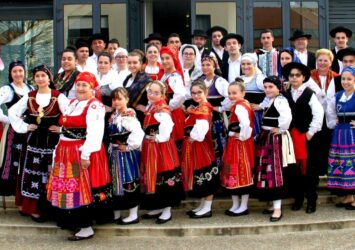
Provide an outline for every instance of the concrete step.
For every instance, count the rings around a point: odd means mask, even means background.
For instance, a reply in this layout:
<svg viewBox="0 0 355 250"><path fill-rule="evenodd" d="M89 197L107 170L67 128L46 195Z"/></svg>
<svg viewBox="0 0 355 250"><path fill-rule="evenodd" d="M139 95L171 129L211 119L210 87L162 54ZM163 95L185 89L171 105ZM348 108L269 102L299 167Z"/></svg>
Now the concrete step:
<svg viewBox="0 0 355 250"><path fill-rule="evenodd" d="M173 219L167 223L162 225L157 225L154 220L142 220L139 224L124 226L113 224L94 226L97 235L96 237L131 236L135 237L144 236L160 237L161 236L205 236L212 235L216 236L221 235L227 236L238 235L270 234L290 232L316 231L342 229L350 229L355 227L355 212L337 208L333 205L323 205L318 207L317 212L313 214L306 214L304 210L294 212L287 208L283 208L283 217L279 222L273 223L269 222L269 216L261 214L262 208L250 208L250 215L238 217L229 217L224 214L224 209L214 209L212 218L201 219L190 219L185 214L185 210L179 209L173 210ZM15 209L9 209L5 212L0 210L0 234L22 235L43 234L56 235L59 237L67 237L70 233L57 228L54 222L38 223L33 222L30 218L20 216ZM139 211L142 214L146 211Z"/></svg>

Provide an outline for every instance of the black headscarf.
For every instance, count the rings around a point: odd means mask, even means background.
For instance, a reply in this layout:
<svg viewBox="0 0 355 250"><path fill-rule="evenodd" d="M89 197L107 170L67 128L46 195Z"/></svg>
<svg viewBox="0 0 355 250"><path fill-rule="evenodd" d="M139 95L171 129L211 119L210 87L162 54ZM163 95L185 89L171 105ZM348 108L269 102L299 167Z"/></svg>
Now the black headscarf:
<svg viewBox="0 0 355 250"><path fill-rule="evenodd" d="M11 72L14 67L19 66L23 68L25 72L25 66L23 62L21 61L15 61L11 63L10 62L9 69L9 73L8 75L9 83L12 83L13 81L13 79L11 75Z"/></svg>
<svg viewBox="0 0 355 250"><path fill-rule="evenodd" d="M51 71L49 67L45 65L40 65L36 67L33 70L33 77L38 71L42 71L44 72L48 75L50 83L49 86L51 89L55 89L55 87L53 81L53 76Z"/></svg>

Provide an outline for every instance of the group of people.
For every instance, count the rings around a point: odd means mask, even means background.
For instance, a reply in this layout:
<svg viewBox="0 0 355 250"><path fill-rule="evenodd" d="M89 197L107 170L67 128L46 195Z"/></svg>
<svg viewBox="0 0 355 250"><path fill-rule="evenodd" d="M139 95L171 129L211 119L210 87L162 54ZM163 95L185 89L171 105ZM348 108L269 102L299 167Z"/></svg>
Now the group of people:
<svg viewBox="0 0 355 250"><path fill-rule="evenodd" d="M198 207L186 212L191 219L212 217L212 201L216 192L223 191L231 196L232 205L224 214L235 217L247 215L249 195L273 204L262 211L270 215L269 220L274 223L282 218L282 198L293 197L295 201L291 209L295 211L302 209L305 197L307 201L306 213L316 212L319 175L328 175L328 186L332 192L342 197L336 206L355 211L354 133L355 119L355 50L346 45L353 32L343 27L338 27L329 32L336 44L335 50L321 49L314 54L306 49L311 36L297 29L290 39L295 47L278 50L274 49L272 29L261 32L262 48L252 53L240 53L244 40L241 35L227 32L223 27L215 26L207 31L195 30L192 35L192 43L182 45L178 34L172 33L164 47L165 39L158 34L151 34L144 41L147 45L145 52L137 49L130 52L120 47L117 39L108 40L101 34L94 34L88 42L80 38L73 47L66 48L61 55L61 68L54 78L48 66L40 65L33 69L33 86L27 83L25 77L26 68L20 60L9 64L9 83L0 88L0 102L8 107L8 115L0 111L0 121L6 124L1 141L1 164L0 195L15 195L20 214L40 223L53 218L62 229L74 230L68 239L74 241L92 238L94 232L91 225L116 222L125 225L139 223L138 208L147 210L141 219L155 219L158 225L172 220L172 207L178 206L186 195L201 199ZM209 37L212 43L211 51L204 47ZM122 210L129 210L128 216L122 217Z"/></svg>

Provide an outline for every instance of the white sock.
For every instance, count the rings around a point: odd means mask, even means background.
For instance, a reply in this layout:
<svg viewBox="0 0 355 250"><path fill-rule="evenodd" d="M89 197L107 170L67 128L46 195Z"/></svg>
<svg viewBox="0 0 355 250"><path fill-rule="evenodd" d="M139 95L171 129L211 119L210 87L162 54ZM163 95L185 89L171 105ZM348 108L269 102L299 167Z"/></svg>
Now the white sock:
<svg viewBox="0 0 355 250"><path fill-rule="evenodd" d="M163 209L162 212L162 213L159 217L159 219L166 220L170 218L171 216L171 207L167 207Z"/></svg>
<svg viewBox="0 0 355 250"><path fill-rule="evenodd" d="M194 214L198 215L202 215L210 211L211 211L212 201L213 200L209 201L210 200L205 200L204 203L203 207L197 212Z"/></svg>
<svg viewBox="0 0 355 250"><path fill-rule="evenodd" d="M273 208L276 209L281 209L281 199L279 200L274 200L273 203Z"/></svg>
<svg viewBox="0 0 355 250"><path fill-rule="evenodd" d="M138 206L134 207L130 209L129 210L129 216L123 219L122 221L126 223L129 222L136 220L138 217Z"/></svg>
<svg viewBox="0 0 355 250"><path fill-rule="evenodd" d="M157 209L155 210L150 211L146 214L152 215L156 215L162 213L163 209Z"/></svg>
<svg viewBox="0 0 355 250"><path fill-rule="evenodd" d="M200 205L196 208L192 210L192 211L196 213L196 212L200 211L203 207L204 206L205 198L202 198L200 202Z"/></svg>
<svg viewBox="0 0 355 250"><path fill-rule="evenodd" d="M118 210L114 210L114 219L116 220L120 218L121 214L119 213L122 211Z"/></svg>
<svg viewBox="0 0 355 250"><path fill-rule="evenodd" d="M233 212L233 211L238 209L239 207L239 196L237 195L233 195L231 196L232 198L232 203L233 201L232 207L228 210L232 212Z"/></svg>
<svg viewBox="0 0 355 250"><path fill-rule="evenodd" d="M248 202L249 194L244 194L246 195L242 195L241 200L241 204L238 209L237 209L232 212L237 213L241 213L248 209Z"/></svg>
<svg viewBox="0 0 355 250"><path fill-rule="evenodd" d="M81 230L75 234L75 236L84 237L88 237L94 234L94 232L91 226L89 227L79 229Z"/></svg>

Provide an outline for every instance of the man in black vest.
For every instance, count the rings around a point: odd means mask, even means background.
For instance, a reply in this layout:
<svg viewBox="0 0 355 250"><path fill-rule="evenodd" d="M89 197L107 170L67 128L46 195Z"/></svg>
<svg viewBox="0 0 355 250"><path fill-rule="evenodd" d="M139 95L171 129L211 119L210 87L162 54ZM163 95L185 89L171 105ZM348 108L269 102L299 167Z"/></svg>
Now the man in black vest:
<svg viewBox="0 0 355 250"><path fill-rule="evenodd" d="M229 83L234 82L237 76L238 78L241 74L241 54L240 50L244 42L244 38L241 35L237 34L231 33L223 37L223 38L220 43L225 48L228 53L228 56L224 57L222 63L222 75Z"/></svg>
<svg viewBox="0 0 355 250"><path fill-rule="evenodd" d="M304 33L302 30L295 30L295 31L292 36L292 37L289 38L289 41L292 41L295 49L294 52L294 60L295 62L299 62L307 66L312 70L316 68L316 59L315 54L307 50L308 45L310 38L311 40L312 35Z"/></svg>
<svg viewBox="0 0 355 250"><path fill-rule="evenodd" d="M211 54L213 53L217 59L218 64L218 68L221 69L223 64L223 59L226 57L228 57L228 54L224 49L220 42L225 35L227 35L227 30L222 27L218 26L214 26L207 31L207 36L211 38L212 46L211 50Z"/></svg>
<svg viewBox="0 0 355 250"><path fill-rule="evenodd" d="M192 37L192 44L196 45L200 52L202 58L209 55L210 53L210 51L205 47L207 40L207 36L205 32L203 30L195 29L191 37Z"/></svg>
<svg viewBox="0 0 355 250"><path fill-rule="evenodd" d="M335 48L331 50L334 56L334 59L331 66L332 70L338 73L341 73L343 66L341 62L337 59L336 55L338 51L344 49L348 47L348 42L349 40L352 36L352 31L349 29L342 26L338 26L330 31L330 36L332 37L335 44Z"/></svg>

